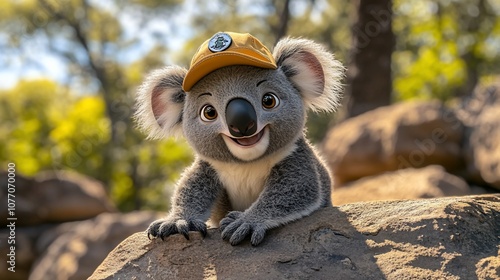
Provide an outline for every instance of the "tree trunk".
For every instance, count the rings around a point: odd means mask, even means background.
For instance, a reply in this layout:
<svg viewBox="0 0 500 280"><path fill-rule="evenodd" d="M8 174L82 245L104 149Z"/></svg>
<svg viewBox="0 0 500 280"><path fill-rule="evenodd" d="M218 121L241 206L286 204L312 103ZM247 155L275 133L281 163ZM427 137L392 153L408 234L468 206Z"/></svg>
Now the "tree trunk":
<svg viewBox="0 0 500 280"><path fill-rule="evenodd" d="M473 45L471 45L467 51L461 55L461 58L465 64L466 78L462 86L455 91L455 96L463 98L470 97L479 81L480 74L478 68L482 61L482 60L474 51L477 47L477 45L482 43L481 40L477 40ZM477 7L478 9L478 15L465 20L461 21L462 27L461 29L465 31L464 33L473 36L481 33L481 29L484 24L482 19L491 16L485 0L479 0Z"/></svg>
<svg viewBox="0 0 500 280"><path fill-rule="evenodd" d="M391 56L393 51L395 39L392 29L392 0L358 0L354 2L356 7L357 17L352 29L354 43L351 55L351 63L348 68L347 109L347 117L353 117L378 107L390 104L392 87L391 70Z"/></svg>
<svg viewBox="0 0 500 280"><path fill-rule="evenodd" d="M274 32L275 40L275 44L277 44L279 40L287 34L290 18L290 0L286 0L282 3L283 5L281 12L280 10L279 20L278 24L272 28ZM280 8L278 3L281 3L281 1L274 1L274 6L276 10L277 12Z"/></svg>

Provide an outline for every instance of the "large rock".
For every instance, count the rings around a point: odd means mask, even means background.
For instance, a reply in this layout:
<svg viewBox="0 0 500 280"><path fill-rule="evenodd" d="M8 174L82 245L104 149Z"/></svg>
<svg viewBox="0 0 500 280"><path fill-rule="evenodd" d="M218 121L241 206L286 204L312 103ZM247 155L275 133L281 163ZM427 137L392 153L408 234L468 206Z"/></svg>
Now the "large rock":
<svg viewBox="0 0 500 280"><path fill-rule="evenodd" d="M15 274L7 270L10 265L6 262L0 263L0 279L27 279L33 263L42 252L38 245L41 236L47 236L47 232L53 232L51 239L45 239L45 247L57 237L54 228L61 228L54 223L80 220L94 217L103 212L115 211L106 195L103 185L97 181L79 174L67 172L46 172L38 175L34 178L28 178L16 173L14 184L15 188L14 197L10 197L15 201L13 214L15 218L15 230L11 232L8 228L0 229L0 240L6 240L10 237L15 237L15 244L9 244L5 242L0 242L0 253L5 256L10 253L10 246L15 245ZM7 188L0 188L0 201L7 207ZM5 208L5 211L0 211L0 219L7 220L9 212ZM8 174L0 171L0 181L7 182Z"/></svg>
<svg viewBox="0 0 500 280"><path fill-rule="evenodd" d="M35 240L42 232L49 229L52 225L42 225L44 226L28 227L16 227L13 232L6 228L0 231L0 255L5 256L2 260L7 259L5 261L0 262L0 279L19 280L27 279L32 265L38 255L35 248ZM15 262L15 272L8 271L8 268L12 266L7 261L12 257L6 255L11 254L10 246L15 246L14 254ZM15 243L9 244L6 240L14 240ZM12 236L14 239L7 239Z"/></svg>
<svg viewBox="0 0 500 280"><path fill-rule="evenodd" d="M470 136L466 150L467 166L467 170L471 177L477 181L483 181L492 186L500 190L500 105L485 107L476 120L475 125L471 127L471 131Z"/></svg>
<svg viewBox="0 0 500 280"><path fill-rule="evenodd" d="M332 128L326 138L323 149L337 183L341 184L367 176L409 167L419 168L433 164L443 165L447 170L455 170L463 168L461 149L463 133L463 126L452 111L446 108L440 102L406 102L380 108L347 120Z"/></svg>
<svg viewBox="0 0 500 280"><path fill-rule="evenodd" d="M478 118L484 110L486 108L500 106L500 75L492 83L486 84L480 84L476 87L471 95L464 98L458 107L455 111L457 116L463 124L467 127L474 127L476 124Z"/></svg>
<svg viewBox="0 0 500 280"><path fill-rule="evenodd" d="M464 99L460 106L456 111L456 115L466 127L465 134L464 157L467 164L466 171L463 175L467 180L482 185L487 184L500 190L500 75L492 83L483 85L478 85L471 96Z"/></svg>
<svg viewBox="0 0 500 280"><path fill-rule="evenodd" d="M433 198L449 196L461 196L470 194L471 190L467 183L461 178L446 172L442 166L432 165L420 169L408 168L363 178L348 184L341 188L336 188L332 193L332 200L335 205L341 205L355 202L379 200L397 200L404 199Z"/></svg>
<svg viewBox="0 0 500 280"><path fill-rule="evenodd" d="M17 218L16 225L21 226L34 225L46 223L63 222L87 219L94 217L101 213L106 212L116 211L107 197L103 186L100 182L83 175L71 172L66 172L60 171L41 174L33 179L29 178L25 178L19 175L16 176L15 209L15 215ZM7 188L1 188L0 193L0 200L7 202ZM6 220L7 216L7 211L0 211L0 219ZM1 182L7 182L7 174L3 172L0 176Z"/></svg>
<svg viewBox="0 0 500 280"><path fill-rule="evenodd" d="M113 248L130 235L135 232L145 230L150 223L159 217L159 213L147 212L133 212L128 214L114 213L104 213L91 220L70 223L61 225L62 229L55 229L52 233L50 231L40 238L37 248L45 251L43 255L39 258L33 267L29 277L30 280L47 279L61 280L74 279L87 279ZM64 231L64 233L56 237L51 236L55 233L59 234ZM51 244L50 239L55 239ZM49 244L48 248L44 249Z"/></svg>
<svg viewBox="0 0 500 280"><path fill-rule="evenodd" d="M500 279L499 239L500 233L500 196L484 196L403 201L358 203L323 209L306 218L271 231L261 245L253 247L247 242L234 247L221 239L218 229L210 229L207 237L203 240L198 233L191 233L189 241L178 235L171 236L164 242L157 239L150 242L144 232L137 233L127 239L111 252L89 279Z"/></svg>

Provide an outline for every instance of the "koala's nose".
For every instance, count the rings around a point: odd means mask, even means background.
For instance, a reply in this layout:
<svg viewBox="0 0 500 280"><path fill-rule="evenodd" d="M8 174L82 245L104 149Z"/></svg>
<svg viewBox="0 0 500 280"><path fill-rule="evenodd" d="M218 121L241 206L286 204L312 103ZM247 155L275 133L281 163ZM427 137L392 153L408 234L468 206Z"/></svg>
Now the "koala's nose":
<svg viewBox="0 0 500 280"><path fill-rule="evenodd" d="M235 137L240 137L253 135L257 129L257 116L255 110L251 104L247 100L239 98L235 98L229 102L226 108L226 119L231 135Z"/></svg>

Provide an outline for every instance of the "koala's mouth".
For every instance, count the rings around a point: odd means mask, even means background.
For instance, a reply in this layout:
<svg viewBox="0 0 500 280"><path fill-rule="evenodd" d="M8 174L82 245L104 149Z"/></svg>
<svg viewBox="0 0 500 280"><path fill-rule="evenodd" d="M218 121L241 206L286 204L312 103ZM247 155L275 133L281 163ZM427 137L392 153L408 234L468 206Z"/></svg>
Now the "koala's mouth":
<svg viewBox="0 0 500 280"><path fill-rule="evenodd" d="M246 161L250 161L259 158L264 155L267 150L270 143L270 132L268 126L264 126L260 131L253 135L248 137L232 137L227 135L226 133L222 133L222 137L227 147L233 156L241 160Z"/></svg>
<svg viewBox="0 0 500 280"><path fill-rule="evenodd" d="M265 132L265 129L262 129L261 131L256 134L252 135L254 136L244 137L237 137L239 138L229 137L233 142L234 142L241 146L247 147L252 146L258 143L262 138Z"/></svg>

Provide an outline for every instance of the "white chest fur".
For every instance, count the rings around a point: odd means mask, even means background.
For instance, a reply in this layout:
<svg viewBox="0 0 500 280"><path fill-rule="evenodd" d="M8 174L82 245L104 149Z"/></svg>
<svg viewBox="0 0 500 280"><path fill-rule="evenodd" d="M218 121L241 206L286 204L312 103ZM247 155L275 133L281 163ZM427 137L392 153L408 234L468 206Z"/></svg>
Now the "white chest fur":
<svg viewBox="0 0 500 280"><path fill-rule="evenodd" d="M222 183L227 192L232 208L237 211L243 211L250 207L257 199L263 190L272 167L294 151L296 147L295 145L291 145L291 147L287 148L273 156L249 163L229 163L211 160L209 161L212 166L217 172Z"/></svg>
<svg viewBox="0 0 500 280"><path fill-rule="evenodd" d="M215 167L224 186L228 194L229 199L234 210L243 211L249 207L259 196L263 189L268 176L272 167L267 164L259 164L253 163L251 164L235 164Z"/></svg>

